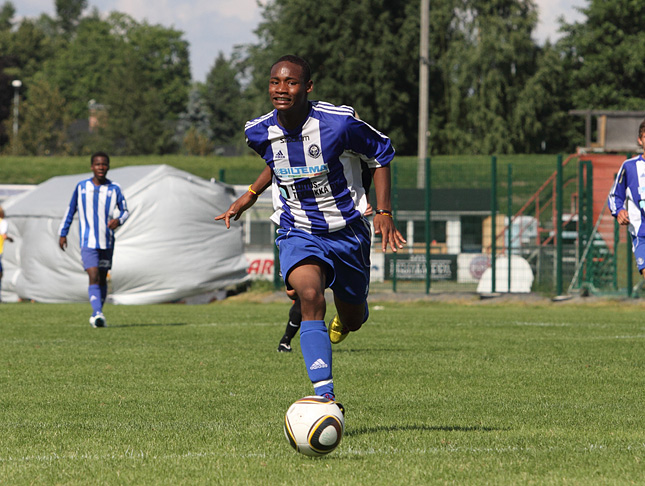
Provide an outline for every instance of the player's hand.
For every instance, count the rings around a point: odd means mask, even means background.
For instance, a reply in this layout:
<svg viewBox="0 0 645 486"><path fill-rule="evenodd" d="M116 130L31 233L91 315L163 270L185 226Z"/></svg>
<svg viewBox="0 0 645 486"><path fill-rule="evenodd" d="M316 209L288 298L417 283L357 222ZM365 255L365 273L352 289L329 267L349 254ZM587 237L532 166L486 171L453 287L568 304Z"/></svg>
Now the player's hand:
<svg viewBox="0 0 645 486"><path fill-rule="evenodd" d="M374 212L373 209L373 208L369 202L367 203L367 207L363 215L363 216L367 217L372 216Z"/></svg>
<svg viewBox="0 0 645 486"><path fill-rule="evenodd" d="M226 225L227 229L230 229L230 220L232 217L234 221L237 221L245 211L253 205L257 199L257 196L248 191L235 201L231 205L227 211L214 218L215 222L223 219Z"/></svg>
<svg viewBox="0 0 645 486"><path fill-rule="evenodd" d="M407 242L396 228L391 216L384 214L376 214L373 221L375 230L375 234L380 234L382 238L382 251L386 252L388 244L394 253L403 247L403 244Z"/></svg>
<svg viewBox="0 0 645 486"><path fill-rule="evenodd" d="M108 222L108 226L111 230L115 230L119 225L120 227L120 223L119 219L113 219Z"/></svg>
<svg viewBox="0 0 645 486"><path fill-rule="evenodd" d="M628 211L624 209L622 209L617 215L616 219L620 225L628 225L630 222L629 218Z"/></svg>
<svg viewBox="0 0 645 486"><path fill-rule="evenodd" d="M59 246L64 252L67 246L67 239L65 236L61 236L59 239Z"/></svg>

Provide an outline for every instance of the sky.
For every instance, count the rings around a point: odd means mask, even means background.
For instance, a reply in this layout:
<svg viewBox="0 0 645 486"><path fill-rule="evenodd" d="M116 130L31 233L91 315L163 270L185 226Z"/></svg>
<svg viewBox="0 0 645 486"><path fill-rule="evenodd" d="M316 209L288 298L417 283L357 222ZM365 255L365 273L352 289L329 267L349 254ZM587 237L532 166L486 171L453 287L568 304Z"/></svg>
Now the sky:
<svg viewBox="0 0 645 486"><path fill-rule="evenodd" d="M139 22L146 21L151 24L159 24L184 32L184 39L189 42L192 80L204 82L220 51L228 58L232 53L235 45L252 43L258 41L253 32L261 20L260 11L256 0L151 0L88 0L89 9L96 7L103 15L115 10L128 14ZM559 39L557 19L562 15L567 22L581 21L583 17L575 8L586 6L589 0L535 0L540 11L539 23L533 37L541 44L548 39L552 41ZM43 13L54 16L55 12L55 0L13 0L18 20L24 17L37 17Z"/></svg>

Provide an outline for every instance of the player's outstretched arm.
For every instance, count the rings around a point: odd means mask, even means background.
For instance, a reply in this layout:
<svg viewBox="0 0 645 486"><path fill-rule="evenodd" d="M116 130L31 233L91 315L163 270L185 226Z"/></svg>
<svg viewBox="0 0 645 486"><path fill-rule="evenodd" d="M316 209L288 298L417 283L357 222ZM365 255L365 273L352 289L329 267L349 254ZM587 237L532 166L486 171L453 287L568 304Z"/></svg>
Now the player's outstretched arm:
<svg viewBox="0 0 645 486"><path fill-rule="evenodd" d="M392 216L391 201L390 197L391 185L390 166L385 166L374 169L373 178L377 201L377 206L373 222L374 222L375 234L380 234L382 238L382 251L386 252L388 245L391 247L392 251L396 252L401 249L406 241L401 234L396 228Z"/></svg>
<svg viewBox="0 0 645 486"><path fill-rule="evenodd" d="M228 210L214 218L216 221L223 220L225 223L228 230L230 227L230 219L237 221L245 211L251 207L256 201L259 195L271 184L272 174L271 168L267 166L258 177L254 183L250 185L248 190L241 196L237 200L232 203Z"/></svg>

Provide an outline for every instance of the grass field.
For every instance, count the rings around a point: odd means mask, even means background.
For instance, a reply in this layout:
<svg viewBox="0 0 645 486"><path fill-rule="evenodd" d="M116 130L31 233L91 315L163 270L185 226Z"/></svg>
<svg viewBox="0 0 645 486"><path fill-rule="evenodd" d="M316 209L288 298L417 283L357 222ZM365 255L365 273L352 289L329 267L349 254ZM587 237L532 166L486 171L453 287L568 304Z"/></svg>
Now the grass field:
<svg viewBox="0 0 645 486"><path fill-rule="evenodd" d="M326 458L312 459L294 453L282 432L282 416L292 401L311 392L297 342L293 354L275 352L287 315L288 303L257 303L243 296L208 305L107 306L108 329L91 329L88 323L89 304L0 304L0 484L157 484L262 484L387 485L448 484L470 485L553 484L643 484L645 465L645 372L643 308L635 304L555 305L372 302L371 322L334 349L334 373L338 397L347 408L346 433L340 447Z"/></svg>
<svg viewBox="0 0 645 486"><path fill-rule="evenodd" d="M206 179L214 178L219 180L223 174L225 181L231 184L247 184L253 181L264 167L263 162L258 156L251 155L236 157L223 157L215 156L203 157L176 155L154 156L112 156L111 168L133 165L168 164ZM58 175L65 175L89 172L89 156L59 157L2 156L0 160L0 170L3 184L38 184ZM431 158L432 166L432 187L489 187L491 182L491 156L436 156ZM506 186L507 165L512 166L516 195L531 195L556 169L557 156L553 155L520 155L498 155L497 160L500 186ZM397 156L395 160L399 187L416 187L418 158L408 156Z"/></svg>

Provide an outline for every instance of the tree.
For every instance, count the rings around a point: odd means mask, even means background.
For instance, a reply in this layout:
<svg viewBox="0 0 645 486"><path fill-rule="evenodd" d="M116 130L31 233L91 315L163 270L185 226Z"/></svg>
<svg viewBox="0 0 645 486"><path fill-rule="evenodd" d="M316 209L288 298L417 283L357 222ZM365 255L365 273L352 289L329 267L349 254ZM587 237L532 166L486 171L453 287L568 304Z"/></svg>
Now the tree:
<svg viewBox="0 0 645 486"><path fill-rule="evenodd" d="M9 31L13 24L13 19L16 12L15 7L11 1L5 1L0 8L0 31Z"/></svg>
<svg viewBox="0 0 645 486"><path fill-rule="evenodd" d="M213 141L213 131L211 128L211 115L197 85L190 91L189 101L185 112L180 114L176 129L176 138L184 147L190 155L205 155L213 150L214 146Z"/></svg>
<svg viewBox="0 0 645 486"><path fill-rule="evenodd" d="M156 89L148 84L145 73L137 68L138 64L135 56L127 56L122 59L121 64L114 69L106 82L106 91L104 97L107 113L107 126L101 128L100 134L106 137L111 143L110 149L113 153L122 155L161 154L172 152L176 147L173 142L174 123L170 123L164 119L164 108L161 95ZM147 89L140 88L147 85Z"/></svg>
<svg viewBox="0 0 645 486"><path fill-rule="evenodd" d="M253 79L247 93L251 99L255 114L270 107L266 94L270 64L283 54L298 54L310 62L314 76L314 92L311 99L323 99L338 104L352 105L363 119L391 137L399 153L413 153L416 149L417 78L418 50L418 3L404 0L359 0L347 3L343 0L311 3L305 0L274 0L263 7L263 20L256 32L261 42L248 49L247 65Z"/></svg>
<svg viewBox="0 0 645 486"><path fill-rule="evenodd" d="M537 23L537 11L533 0L465 0L443 3L439 18L440 28L446 32L447 41L439 50L437 60L438 71L434 73L441 81L440 87L443 91L443 100L439 100L439 111L431 114L431 148L434 153L477 153L481 154L510 153L516 151L515 142L521 139L522 128L513 124L513 113L523 88L536 71L536 62L539 50L530 36Z"/></svg>
<svg viewBox="0 0 645 486"><path fill-rule="evenodd" d="M112 74L119 61L126 55L127 49L125 41L121 38L112 34L112 25L96 16L82 19L77 29L76 34L65 48L58 49L54 56L45 63L43 71L46 76L61 92L69 102L70 113L75 118L87 118L88 114L87 107L89 100L94 99L100 102L104 102L107 81Z"/></svg>
<svg viewBox="0 0 645 486"><path fill-rule="evenodd" d="M608 109L641 110L645 103L642 81L645 77L645 66L642 53L645 49L645 33L642 29L639 20L645 18L645 3L640 1L612 0L589 0L588 6L580 9L587 19L582 21L562 25L562 30L565 34L557 45L565 60L565 68L572 79L573 88L571 93L574 109Z"/></svg>
<svg viewBox="0 0 645 486"><path fill-rule="evenodd" d="M213 66L207 76L205 84L201 87L202 95L205 105L210 114L210 126L213 140L218 145L228 145L241 137L243 133L243 123L253 116L246 107L245 99L242 95L241 85L237 78L239 72L233 60L227 60L224 55L220 52Z"/></svg>
<svg viewBox="0 0 645 486"><path fill-rule="evenodd" d="M78 24L82 13L87 7L87 0L55 0L56 14L57 12L57 19L64 36L68 37L72 35Z"/></svg>
<svg viewBox="0 0 645 486"><path fill-rule="evenodd" d="M18 140L11 140L18 153L34 155L42 155L63 154L67 153L66 138L66 131L69 124L65 101L60 92L41 76L37 76L32 82L27 99L23 104L21 111L21 125L18 134Z"/></svg>

